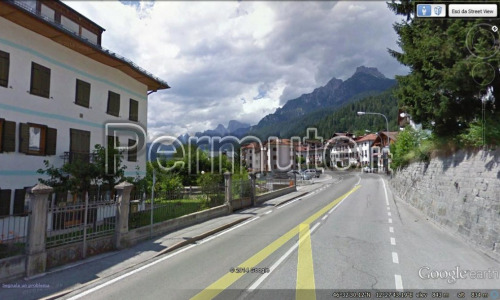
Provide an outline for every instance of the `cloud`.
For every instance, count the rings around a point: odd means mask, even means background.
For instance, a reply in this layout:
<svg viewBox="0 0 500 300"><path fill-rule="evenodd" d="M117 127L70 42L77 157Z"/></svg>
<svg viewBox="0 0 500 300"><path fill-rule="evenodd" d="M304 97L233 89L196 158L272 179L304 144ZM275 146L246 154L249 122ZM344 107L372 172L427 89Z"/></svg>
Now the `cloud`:
<svg viewBox="0 0 500 300"><path fill-rule="evenodd" d="M348 79L359 65L376 67L388 77L408 72L387 54L387 48L396 48L397 37L391 25L398 19L386 6L385 2L374 1L354 2L350 1L288 2L275 1L255 2L193 2L153 1L143 2L127 1L123 3L112 1L89 2L85 1L64 1L69 5L106 29L103 35L103 46L130 59L142 67L168 82L172 89L157 92L149 96L148 115L148 129L149 133L178 135L187 132L192 133L214 128L220 123L225 125L232 119L247 123L254 124L267 114L273 112L287 101L324 85L333 77Z"/></svg>

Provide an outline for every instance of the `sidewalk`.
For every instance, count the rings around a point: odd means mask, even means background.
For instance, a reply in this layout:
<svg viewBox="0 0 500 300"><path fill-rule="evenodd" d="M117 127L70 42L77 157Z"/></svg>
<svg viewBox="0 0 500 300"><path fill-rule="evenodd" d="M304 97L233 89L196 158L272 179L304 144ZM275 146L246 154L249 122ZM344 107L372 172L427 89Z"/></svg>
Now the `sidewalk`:
<svg viewBox="0 0 500 300"><path fill-rule="evenodd" d="M241 210L229 215L209 220L144 242L123 250L110 252L49 270L44 274L28 279L20 279L3 283L0 289L0 299L41 299L54 299L84 286L144 263L160 255L170 252L236 225L267 211L272 207L278 206L300 197L319 188L329 180L318 183L297 187L298 191L266 201L260 205Z"/></svg>

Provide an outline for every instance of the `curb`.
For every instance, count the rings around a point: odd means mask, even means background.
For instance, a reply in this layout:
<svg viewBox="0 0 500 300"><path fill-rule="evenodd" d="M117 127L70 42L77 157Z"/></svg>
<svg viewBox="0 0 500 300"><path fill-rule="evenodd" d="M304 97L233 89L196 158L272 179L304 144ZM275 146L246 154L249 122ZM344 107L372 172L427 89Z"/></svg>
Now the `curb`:
<svg viewBox="0 0 500 300"><path fill-rule="evenodd" d="M295 199L303 196L309 193L310 192L304 192L291 198L283 201L274 205L274 207L277 207L282 205Z"/></svg>
<svg viewBox="0 0 500 300"><path fill-rule="evenodd" d="M219 232L249 219L253 217L244 217L234 221L218 227L196 236L180 242L159 252L155 255L152 257L154 258L173 251L177 249L193 243L197 241Z"/></svg>
<svg viewBox="0 0 500 300"><path fill-rule="evenodd" d="M228 223L206 232L184 241L178 243L161 251L152 257L144 261L138 263L132 266L127 267L113 274L87 282L79 286L58 292L39 299L41 300L51 300L59 298L71 293L75 291L83 288L96 282L113 276L119 273L143 263L159 256L176 250L182 247L195 242L202 239L219 232L252 218L253 217L243 217L232 222Z"/></svg>

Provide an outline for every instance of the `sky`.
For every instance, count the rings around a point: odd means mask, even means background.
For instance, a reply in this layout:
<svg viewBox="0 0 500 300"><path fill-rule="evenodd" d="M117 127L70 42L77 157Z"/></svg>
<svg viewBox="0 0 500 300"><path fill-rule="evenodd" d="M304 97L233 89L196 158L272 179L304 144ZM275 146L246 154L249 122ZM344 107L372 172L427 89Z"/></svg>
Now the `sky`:
<svg viewBox="0 0 500 300"><path fill-rule="evenodd" d="M363 2L345 1L334 2L326 1L313 2L305 1L224 1L220 2L168 1L65 1L65 3L106 29L102 37L102 46L127 58L167 82L172 88L151 94L148 98L148 134L149 140L162 135L175 136L213 129L219 124L227 125L230 119L254 125L263 117L290 100L324 85L333 77L345 80L353 74L358 66L376 67L389 78L405 74L409 71L388 54L387 48L397 49L397 36L392 27L393 23L402 19L388 9L385 1L367 1Z"/></svg>

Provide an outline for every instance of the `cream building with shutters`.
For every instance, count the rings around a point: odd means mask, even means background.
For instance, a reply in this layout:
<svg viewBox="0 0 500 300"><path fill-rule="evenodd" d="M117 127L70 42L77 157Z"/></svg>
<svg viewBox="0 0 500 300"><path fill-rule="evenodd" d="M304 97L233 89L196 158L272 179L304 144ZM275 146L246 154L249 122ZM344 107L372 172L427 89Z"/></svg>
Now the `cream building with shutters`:
<svg viewBox="0 0 500 300"><path fill-rule="evenodd" d="M106 145L108 139L105 135L104 124L108 122L125 122L138 125L147 131L147 98L150 92L170 88L166 83L122 57L101 47L103 28L59 1L19 1L7 0L0 3L0 216L21 213L24 208L25 188L35 185L40 177L36 170L44 167L43 160L49 160L54 166L62 166L65 161L73 159L77 155L88 155L96 144ZM145 174L146 153L129 151L124 157L124 163L127 167L126 176L136 176L136 168L139 168L139 175ZM133 145L136 141L132 138L118 140L121 145Z"/></svg>

